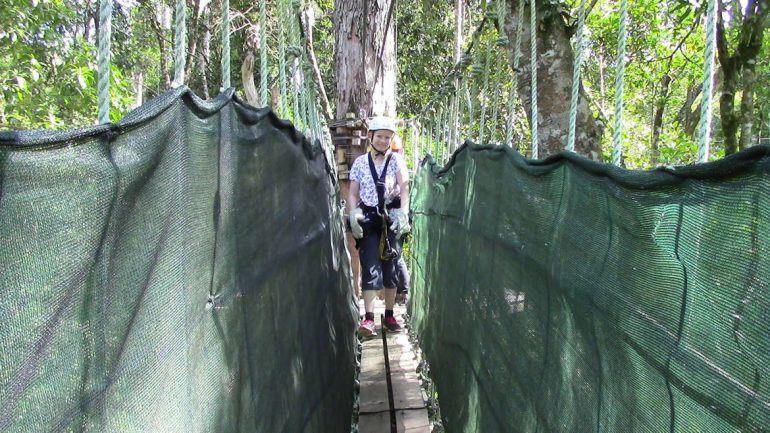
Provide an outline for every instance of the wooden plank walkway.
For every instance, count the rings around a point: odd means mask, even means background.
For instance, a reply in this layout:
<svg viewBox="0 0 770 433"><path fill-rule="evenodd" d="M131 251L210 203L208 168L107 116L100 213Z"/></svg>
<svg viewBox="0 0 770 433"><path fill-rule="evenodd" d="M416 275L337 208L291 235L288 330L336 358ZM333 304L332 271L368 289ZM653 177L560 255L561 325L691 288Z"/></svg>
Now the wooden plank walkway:
<svg viewBox="0 0 770 433"><path fill-rule="evenodd" d="M363 342L362 362L360 376L359 433L430 433L430 425L425 400L416 370L417 364L406 330L396 333L385 333L384 340L380 317L384 314L384 304L378 299L375 303L375 319L378 335ZM396 306L395 315L400 318L406 307ZM363 313L363 304L360 309ZM386 373L389 369L390 375Z"/></svg>

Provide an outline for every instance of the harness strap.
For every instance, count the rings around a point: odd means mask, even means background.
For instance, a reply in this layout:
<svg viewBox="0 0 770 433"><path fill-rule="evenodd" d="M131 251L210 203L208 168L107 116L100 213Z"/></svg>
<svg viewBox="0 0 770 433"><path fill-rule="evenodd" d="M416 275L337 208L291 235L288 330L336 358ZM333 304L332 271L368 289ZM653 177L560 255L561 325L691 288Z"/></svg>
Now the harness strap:
<svg viewBox="0 0 770 433"><path fill-rule="evenodd" d="M377 174L371 152L368 155L368 161L372 179L374 180L378 199L377 210L380 215L385 215L385 190L387 170L392 157L392 155L388 155L380 175Z"/></svg>

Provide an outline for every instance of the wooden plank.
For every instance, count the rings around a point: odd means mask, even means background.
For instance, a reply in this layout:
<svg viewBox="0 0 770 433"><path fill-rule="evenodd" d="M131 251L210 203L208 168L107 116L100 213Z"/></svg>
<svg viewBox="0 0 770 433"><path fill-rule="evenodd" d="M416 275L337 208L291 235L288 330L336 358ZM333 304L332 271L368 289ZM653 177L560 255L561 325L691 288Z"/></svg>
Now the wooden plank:
<svg viewBox="0 0 770 433"><path fill-rule="evenodd" d="M417 364L414 353L406 331L399 333L392 333L387 335L389 361L394 404L394 409L406 409L425 408L426 406L419 378L416 372Z"/></svg>
<svg viewBox="0 0 770 433"><path fill-rule="evenodd" d="M361 370L359 377L360 384L359 409L359 413L365 413L389 411L389 403L387 385L385 374L384 354L382 342L382 338L373 338L363 342L363 346Z"/></svg>
<svg viewBox="0 0 770 433"><path fill-rule="evenodd" d="M387 412L369 415L363 415L359 417L358 430L362 433L391 433L390 416L390 411Z"/></svg>
<svg viewBox="0 0 770 433"><path fill-rule="evenodd" d="M398 333L387 333L388 352L397 428L398 433L430 433L430 426L424 396L416 370L417 364L407 332L404 330ZM362 362L360 375L361 389L359 404L359 432L364 433L390 433L390 405L388 399L384 352L381 335L363 342ZM382 332L381 315L385 312L381 301L375 301L375 320L378 333ZM397 305L394 312L398 316L404 313L405 308Z"/></svg>
<svg viewBox="0 0 770 433"><path fill-rule="evenodd" d="M426 409L419 410L400 410L396 412L397 430L400 433L430 433L430 423Z"/></svg>

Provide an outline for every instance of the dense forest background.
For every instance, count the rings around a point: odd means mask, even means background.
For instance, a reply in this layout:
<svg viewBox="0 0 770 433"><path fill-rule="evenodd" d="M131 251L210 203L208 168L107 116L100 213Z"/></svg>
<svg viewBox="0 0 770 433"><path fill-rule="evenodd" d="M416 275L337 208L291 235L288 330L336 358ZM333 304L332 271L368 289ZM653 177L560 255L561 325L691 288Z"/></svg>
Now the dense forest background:
<svg viewBox="0 0 770 433"><path fill-rule="evenodd" d="M513 110L513 144L528 152L529 125L524 71L511 68L515 51L511 33L523 15L516 12L516 2L465 0L462 12L463 65L456 67L454 56L457 9L456 1L417 0L397 2L394 21L397 44L397 106L400 119L426 119L422 125L448 125L452 118L437 107L449 106L457 95L461 105L459 138L504 141L507 115ZM629 168L646 168L663 164L686 164L696 160L703 83L706 4L699 0L635 0L629 2L623 124L623 165ZM0 11L0 129L64 129L94 124L96 117L96 37L98 30L98 3L93 0L5 0ZM766 40L769 0L718 1L717 53L714 92L712 159L770 140L770 55ZM116 0L113 13L111 119L116 121L133 108L169 89L173 78L173 0ZM583 95L598 125L603 159L608 162L612 138L619 17L618 2L608 0L588 0L582 74ZM277 90L279 40L288 37L280 24L311 7L314 13L313 45L325 88L333 105L335 92L333 0L267 0L268 79L273 101ZM187 85L200 96L208 99L220 91L221 3L217 0L191 0L187 2ZM259 70L247 72L243 61L258 55L259 1L231 0L232 85L241 91L245 80L259 81ZM573 37L577 20L577 1L539 1L539 35L556 34L560 28ZM540 55L546 63L554 53L545 49ZM543 88L538 96L547 102L549 88ZM512 88L513 77L519 74L518 92Z"/></svg>

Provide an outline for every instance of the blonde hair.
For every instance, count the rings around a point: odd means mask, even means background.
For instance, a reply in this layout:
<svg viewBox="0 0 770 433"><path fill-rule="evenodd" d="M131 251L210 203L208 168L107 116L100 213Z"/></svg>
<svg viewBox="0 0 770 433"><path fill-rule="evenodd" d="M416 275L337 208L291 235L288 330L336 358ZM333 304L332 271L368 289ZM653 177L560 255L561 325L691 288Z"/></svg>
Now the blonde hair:
<svg viewBox="0 0 770 433"><path fill-rule="evenodd" d="M397 133L394 133L394 134L391 140L390 149L395 152L404 152L403 143L400 137Z"/></svg>

